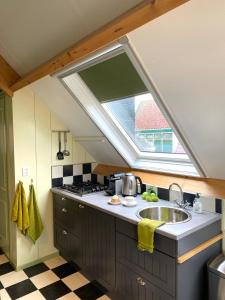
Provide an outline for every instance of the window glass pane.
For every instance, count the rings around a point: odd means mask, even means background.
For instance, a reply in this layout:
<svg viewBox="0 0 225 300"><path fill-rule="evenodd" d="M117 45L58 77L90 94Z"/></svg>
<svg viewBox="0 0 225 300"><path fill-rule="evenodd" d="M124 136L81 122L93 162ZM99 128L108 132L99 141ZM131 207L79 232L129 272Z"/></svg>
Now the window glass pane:
<svg viewBox="0 0 225 300"><path fill-rule="evenodd" d="M184 154L185 152L165 118L158 107L150 93L145 93L145 94L114 101L103 103L103 107L108 111L113 120L119 122L122 129L126 132L136 145L140 151L147 152Z"/></svg>
<svg viewBox="0 0 225 300"><path fill-rule="evenodd" d="M143 82L138 73L131 62L126 53L123 53L109 59L96 64L79 72L78 73L82 79L93 93L99 102L111 101L117 99L128 98L129 96L133 96L145 93L147 92L147 89Z"/></svg>

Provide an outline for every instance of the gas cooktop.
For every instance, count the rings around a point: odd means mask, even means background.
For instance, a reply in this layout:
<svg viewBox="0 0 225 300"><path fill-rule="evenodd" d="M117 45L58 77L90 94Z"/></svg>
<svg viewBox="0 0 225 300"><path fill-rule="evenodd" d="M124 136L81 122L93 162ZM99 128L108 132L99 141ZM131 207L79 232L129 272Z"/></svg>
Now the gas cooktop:
<svg viewBox="0 0 225 300"><path fill-rule="evenodd" d="M81 196L85 194L101 191L107 190L108 189L108 185L97 183L93 183L89 181L86 182L78 183L70 185L71 184L65 184L62 186L58 188L78 195Z"/></svg>

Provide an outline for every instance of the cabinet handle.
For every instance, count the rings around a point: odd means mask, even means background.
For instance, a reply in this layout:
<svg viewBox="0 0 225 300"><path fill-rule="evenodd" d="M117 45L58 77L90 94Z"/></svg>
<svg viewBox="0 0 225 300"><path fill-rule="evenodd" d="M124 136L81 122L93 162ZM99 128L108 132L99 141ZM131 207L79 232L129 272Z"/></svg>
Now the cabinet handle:
<svg viewBox="0 0 225 300"><path fill-rule="evenodd" d="M140 277L137 278L137 283L141 285L141 286L145 286L146 284L144 280Z"/></svg>
<svg viewBox="0 0 225 300"><path fill-rule="evenodd" d="M82 205L80 204L79 204L78 207L82 209L86 208Z"/></svg>
<svg viewBox="0 0 225 300"><path fill-rule="evenodd" d="M63 235L67 235L67 231L65 230L62 231Z"/></svg>
<svg viewBox="0 0 225 300"><path fill-rule="evenodd" d="M67 213L67 209L66 208L62 208L62 212Z"/></svg>
<svg viewBox="0 0 225 300"><path fill-rule="evenodd" d="M63 197L62 196L61 200L64 201L67 199Z"/></svg>

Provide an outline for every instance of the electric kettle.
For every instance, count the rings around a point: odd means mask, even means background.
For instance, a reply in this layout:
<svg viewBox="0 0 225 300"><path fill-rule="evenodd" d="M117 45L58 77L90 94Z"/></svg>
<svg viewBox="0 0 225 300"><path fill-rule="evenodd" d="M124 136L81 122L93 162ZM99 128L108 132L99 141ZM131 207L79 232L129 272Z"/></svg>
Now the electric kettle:
<svg viewBox="0 0 225 300"><path fill-rule="evenodd" d="M136 176L131 173L126 173L122 178L122 195L125 196L136 196L138 193L138 180L141 186L142 185L142 181L141 178Z"/></svg>

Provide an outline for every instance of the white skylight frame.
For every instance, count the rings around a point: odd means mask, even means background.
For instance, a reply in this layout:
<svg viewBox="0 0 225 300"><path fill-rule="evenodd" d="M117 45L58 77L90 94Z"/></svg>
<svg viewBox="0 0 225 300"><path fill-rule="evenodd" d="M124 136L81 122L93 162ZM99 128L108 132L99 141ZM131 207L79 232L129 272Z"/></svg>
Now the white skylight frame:
<svg viewBox="0 0 225 300"><path fill-rule="evenodd" d="M126 161L130 167L140 169L193 176L205 175L193 154L190 150L184 138L171 117L154 85L137 58L130 44L126 41L121 44L117 43L112 46L107 48L103 51L96 53L85 60L56 75L73 97L83 108L110 142ZM104 108L78 74L78 72L89 67L94 64L110 58L122 52L125 52L131 61L149 91L152 95L154 100L163 114L187 154L163 153L148 153L140 151L134 142L121 126L119 122L112 116L112 118L108 115L112 114Z"/></svg>

